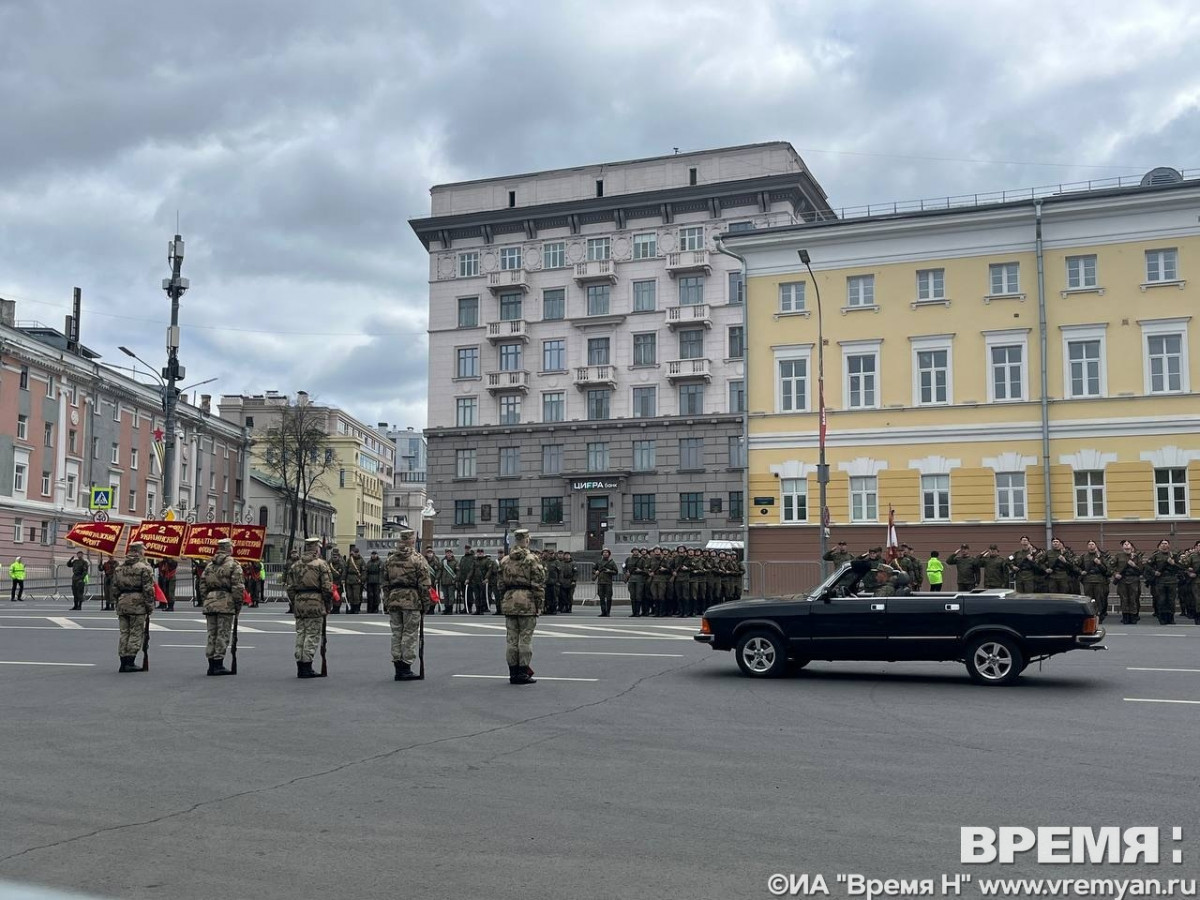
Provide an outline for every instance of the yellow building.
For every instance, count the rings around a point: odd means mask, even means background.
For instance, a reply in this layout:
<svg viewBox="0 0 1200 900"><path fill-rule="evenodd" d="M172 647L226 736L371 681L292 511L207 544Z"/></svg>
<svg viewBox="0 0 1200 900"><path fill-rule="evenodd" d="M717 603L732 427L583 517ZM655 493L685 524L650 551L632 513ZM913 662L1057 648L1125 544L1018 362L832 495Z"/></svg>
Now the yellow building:
<svg viewBox="0 0 1200 900"><path fill-rule="evenodd" d="M894 508L899 537L923 556L937 548L946 556L964 540L978 551L993 542L1010 553L1024 534L1045 547L1052 532L1080 551L1089 538L1112 550L1127 536L1145 550L1163 536L1190 547L1200 536L1196 517L1200 483L1200 359L1195 316L1200 306L1200 182L1168 172L1162 184L1062 193L1037 199L841 220L726 235L725 246L745 257L748 276L748 555L752 561L818 559L818 328L823 331L830 543L845 539L857 551L883 543L890 508ZM801 249L810 255L811 273L798 255Z"/></svg>

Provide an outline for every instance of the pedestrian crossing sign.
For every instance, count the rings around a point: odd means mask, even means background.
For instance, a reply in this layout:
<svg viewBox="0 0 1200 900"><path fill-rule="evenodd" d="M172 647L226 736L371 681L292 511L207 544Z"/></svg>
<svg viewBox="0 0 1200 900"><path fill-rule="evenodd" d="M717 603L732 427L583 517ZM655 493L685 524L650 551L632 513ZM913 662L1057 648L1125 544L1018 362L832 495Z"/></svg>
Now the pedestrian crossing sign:
<svg viewBox="0 0 1200 900"><path fill-rule="evenodd" d="M95 510L102 509L112 509L114 506L114 493L111 487L91 487L90 494L89 509Z"/></svg>

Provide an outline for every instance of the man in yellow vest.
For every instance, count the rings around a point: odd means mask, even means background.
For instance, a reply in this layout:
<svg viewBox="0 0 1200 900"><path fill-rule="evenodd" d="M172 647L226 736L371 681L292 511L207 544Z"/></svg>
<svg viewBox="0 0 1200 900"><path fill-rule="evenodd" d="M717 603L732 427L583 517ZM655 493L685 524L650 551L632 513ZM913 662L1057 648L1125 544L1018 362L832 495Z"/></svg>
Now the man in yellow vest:
<svg viewBox="0 0 1200 900"><path fill-rule="evenodd" d="M21 557L16 557L14 561L9 568L9 573L12 584L10 598L10 602L23 602L24 583L26 575L25 567Z"/></svg>

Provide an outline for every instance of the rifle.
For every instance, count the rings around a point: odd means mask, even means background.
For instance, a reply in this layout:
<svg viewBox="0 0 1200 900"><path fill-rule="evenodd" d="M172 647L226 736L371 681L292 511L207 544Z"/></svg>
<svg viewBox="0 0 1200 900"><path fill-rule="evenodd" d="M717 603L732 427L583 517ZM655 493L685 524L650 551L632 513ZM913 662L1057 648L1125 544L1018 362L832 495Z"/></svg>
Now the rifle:
<svg viewBox="0 0 1200 900"><path fill-rule="evenodd" d="M424 680L425 676L424 651L424 620L425 616L422 611L419 626L419 648L418 652L419 664L419 671L418 680Z"/></svg>
<svg viewBox="0 0 1200 900"><path fill-rule="evenodd" d="M321 660L321 666L320 677L327 677L328 674L326 653L327 649L327 623L328 613L322 618L322 637L320 650Z"/></svg>
<svg viewBox="0 0 1200 900"><path fill-rule="evenodd" d="M234 617L231 648L231 663L230 674L234 675L238 674L237 663L238 625L239 615L235 613Z"/></svg>
<svg viewBox="0 0 1200 900"><path fill-rule="evenodd" d="M141 669L144 672L149 671L149 653L148 655L150 640L150 615L147 613L145 627L143 637L143 659Z"/></svg>

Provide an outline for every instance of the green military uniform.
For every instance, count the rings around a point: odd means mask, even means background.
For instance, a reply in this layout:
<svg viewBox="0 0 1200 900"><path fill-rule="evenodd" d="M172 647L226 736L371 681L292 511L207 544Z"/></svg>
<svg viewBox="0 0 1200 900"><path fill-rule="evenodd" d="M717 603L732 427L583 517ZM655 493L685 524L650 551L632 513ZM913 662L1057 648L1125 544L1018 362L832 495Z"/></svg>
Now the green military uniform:
<svg viewBox="0 0 1200 900"><path fill-rule="evenodd" d="M544 571L544 603L543 610L546 615L556 615L560 605L560 577L557 556L554 551L545 551L541 560Z"/></svg>
<svg viewBox="0 0 1200 900"><path fill-rule="evenodd" d="M130 545L126 559L114 568L112 579L119 625L119 655L121 663L118 671L123 673L141 671L134 664L137 653L142 650L149 617L155 605L153 569L144 558L144 545L139 541Z"/></svg>
<svg viewBox="0 0 1200 900"><path fill-rule="evenodd" d="M345 588L344 598L348 605L348 614L359 614L361 610L364 577L366 564L356 547L352 547L344 562L343 577Z"/></svg>
<svg viewBox="0 0 1200 900"><path fill-rule="evenodd" d="M332 612L340 615L341 603L345 600L344 585L344 570L345 562L339 551L335 548L331 553L327 563L330 569L333 584L337 589L337 598L332 605Z"/></svg>
<svg viewBox="0 0 1200 900"><path fill-rule="evenodd" d="M978 586L981 564L978 556L971 553L967 547L961 547L947 558L947 564L956 567L956 582L957 590L961 592L974 590Z"/></svg>
<svg viewBox="0 0 1200 900"><path fill-rule="evenodd" d="M560 608L562 612L571 613L573 609L574 592L576 588L578 575L577 568L569 552L565 552L560 555L559 562L560 590Z"/></svg>
<svg viewBox="0 0 1200 900"><path fill-rule="evenodd" d="M1139 553L1122 550L1113 555L1113 579L1117 589L1122 617L1122 624L1135 624L1140 620L1142 559Z"/></svg>
<svg viewBox="0 0 1200 900"><path fill-rule="evenodd" d="M468 593L465 612L470 613L473 605L475 614L483 614L487 612L486 593L486 580L488 567L491 560L480 547L476 552L473 564L468 575Z"/></svg>
<svg viewBox="0 0 1200 900"><path fill-rule="evenodd" d="M1200 571L1200 546L1191 551L1180 555L1180 561L1185 570L1180 580L1180 604L1183 615L1199 623L1198 607L1200 607L1200 579L1198 575Z"/></svg>
<svg viewBox="0 0 1200 900"><path fill-rule="evenodd" d="M648 561L643 555L642 560L642 572L649 574L649 586L654 616L661 617L667 614L667 597L672 575L670 560L660 548L656 548ZM650 603L643 602L642 606L644 615L649 613Z"/></svg>
<svg viewBox="0 0 1200 900"><path fill-rule="evenodd" d="M492 608L492 615L503 615L500 606L501 597L499 591L499 566L504 554L502 549L495 560L489 557L490 565L486 580L486 587L489 603Z"/></svg>
<svg viewBox="0 0 1200 900"><path fill-rule="evenodd" d="M1101 623L1106 619L1110 589L1110 579L1113 569L1113 562L1101 551L1087 551L1075 560L1080 571L1083 591L1085 595L1092 599L1096 613Z"/></svg>
<svg viewBox="0 0 1200 900"><path fill-rule="evenodd" d="M1010 569L1016 574L1016 590L1026 593L1038 592L1041 588L1041 577L1043 573L1041 565L1041 554L1035 549L1020 548L1009 557Z"/></svg>
<svg viewBox="0 0 1200 900"><path fill-rule="evenodd" d="M1010 583L1009 561L1000 554L996 545L991 545L980 557L984 589L1000 589L1007 588Z"/></svg>
<svg viewBox="0 0 1200 900"><path fill-rule="evenodd" d="M398 548L389 555L386 562L386 610L389 615L391 631L391 653L395 671L393 680L404 681L418 678L411 668L419 653L419 633L432 582L432 575L424 558L416 553L414 547L415 534L411 531L401 531Z"/></svg>
<svg viewBox="0 0 1200 900"><path fill-rule="evenodd" d="M305 541L305 550L300 559L291 566L288 582L289 597L292 602L295 619L296 635L295 657L297 664L297 678L308 678L319 677L313 672L312 663L322 632L323 621L332 607L333 593L333 573L329 563L319 557L318 550L319 538L310 538Z"/></svg>
<svg viewBox="0 0 1200 900"><path fill-rule="evenodd" d="M1077 576L1079 567L1076 558L1068 549L1052 547L1043 553L1039 561L1040 567L1045 574L1046 585L1048 590L1055 593L1074 593L1072 582Z"/></svg>
<svg viewBox="0 0 1200 900"><path fill-rule="evenodd" d="M73 609L78 610L82 609L87 581L90 570L90 563L79 554L68 563L71 573L71 583L73 599Z"/></svg>
<svg viewBox="0 0 1200 900"><path fill-rule="evenodd" d="M443 614L450 614L454 607L457 588L458 564L453 555L452 551L447 550L441 561L437 572L437 576L442 603Z"/></svg>
<svg viewBox="0 0 1200 900"><path fill-rule="evenodd" d="M909 578L909 587L919 590L924 580L924 568L920 561L913 555L910 548L906 547L895 562Z"/></svg>
<svg viewBox="0 0 1200 900"><path fill-rule="evenodd" d="M849 562L854 558L854 554L847 549L847 545L842 541L834 548L829 550L822 556L822 560L828 562L832 562L834 570L844 564Z"/></svg>
<svg viewBox="0 0 1200 900"><path fill-rule="evenodd" d="M1151 555L1147 562L1147 568L1154 574L1155 586L1154 596L1155 604L1155 614L1161 624L1174 624L1175 607L1179 597L1179 581L1186 568L1180 563L1178 555L1168 550L1160 549Z"/></svg>
<svg viewBox="0 0 1200 900"><path fill-rule="evenodd" d="M506 620L506 659L509 670L510 683L521 685L535 683L530 665L532 657L532 642L538 615L545 600L545 588L546 570L529 549L529 532L525 528L514 531L515 548L501 561L498 583L502 594L502 607Z"/></svg>
<svg viewBox="0 0 1200 900"><path fill-rule="evenodd" d="M199 585L200 597L206 622L207 635L205 653L208 660L208 675L215 676L230 674L222 664L231 639L234 617L238 615L243 604L244 578L242 567L232 556L232 540L223 538L217 545L217 550L207 566Z"/></svg>
<svg viewBox="0 0 1200 900"><path fill-rule="evenodd" d="M373 551L365 566L365 577L367 610L370 615L380 611L381 592L383 581L383 575L384 565L377 552Z"/></svg>
<svg viewBox="0 0 1200 900"><path fill-rule="evenodd" d="M635 548L625 562L625 572L631 604L631 617L644 616L649 614L647 598L650 588L648 581L647 562L641 549Z"/></svg>
<svg viewBox="0 0 1200 900"><path fill-rule="evenodd" d="M613 581L618 574L617 564L612 560L610 550L603 551L601 560L597 563L594 569L594 576L597 592L597 598L601 609L600 617L609 617L612 605ZM632 615L638 615L636 606Z"/></svg>

